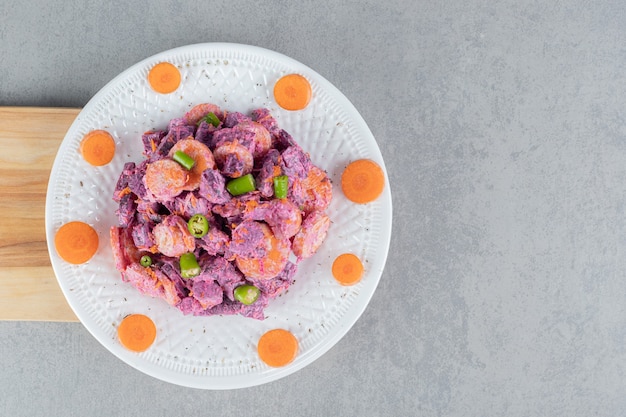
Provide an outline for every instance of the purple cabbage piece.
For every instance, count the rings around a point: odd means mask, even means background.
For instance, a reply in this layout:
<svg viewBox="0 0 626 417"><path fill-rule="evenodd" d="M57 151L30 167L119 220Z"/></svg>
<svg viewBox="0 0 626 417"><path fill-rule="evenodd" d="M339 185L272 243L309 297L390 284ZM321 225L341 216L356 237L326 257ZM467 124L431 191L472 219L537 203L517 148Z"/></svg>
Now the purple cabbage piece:
<svg viewBox="0 0 626 417"><path fill-rule="evenodd" d="M214 280L206 280L192 279L191 290L194 298L199 301L204 309L211 308L222 303L224 294L222 289Z"/></svg>
<svg viewBox="0 0 626 417"><path fill-rule="evenodd" d="M129 193L123 196L120 201L117 209L116 214L118 218L118 224L122 227L129 227L134 220L137 207L137 205L133 194Z"/></svg>
<svg viewBox="0 0 626 417"><path fill-rule="evenodd" d="M145 185L143 181L146 171L148 163L146 159L137 165L131 174L128 179L128 186L132 193L141 199L145 198L147 193Z"/></svg>
<svg viewBox="0 0 626 417"><path fill-rule="evenodd" d="M190 217L196 214L200 214L207 215L210 213L212 205L209 201L201 196L197 193L189 192L187 197L184 200L184 205L181 211L184 217Z"/></svg>
<svg viewBox="0 0 626 417"><path fill-rule="evenodd" d="M248 126L242 125L238 125L233 128L237 133L236 138L237 142L246 148L254 155L256 146L256 132Z"/></svg>
<svg viewBox="0 0 626 417"><path fill-rule="evenodd" d="M116 186L113 193L113 200L119 203L121 199L127 192L126 188L129 186L129 180L135 170L135 165L134 161L125 163L121 173L117 181Z"/></svg>
<svg viewBox="0 0 626 417"><path fill-rule="evenodd" d="M195 127L185 124L184 119L180 119L181 124L177 123L170 123L170 125L166 136L162 140L157 149L156 154L161 157L165 157L169 152L176 142L194 135L195 131Z"/></svg>
<svg viewBox="0 0 626 417"><path fill-rule="evenodd" d="M208 144L209 148L213 150L219 145L225 143L234 141L237 137L237 133L234 129L230 128L223 128L213 133Z"/></svg>
<svg viewBox="0 0 626 417"><path fill-rule="evenodd" d="M233 302L227 299L223 303L212 308L200 311L197 315L207 316L214 315L231 315L240 314L244 306L242 303L237 302Z"/></svg>
<svg viewBox="0 0 626 417"><path fill-rule="evenodd" d="M163 207L160 203L147 200L139 199L137 206L137 217L140 222L160 223L163 219L165 215L161 212L161 208Z"/></svg>
<svg viewBox="0 0 626 417"><path fill-rule="evenodd" d="M267 280L256 280L248 278L251 283L261 290L268 298L272 299L284 292L294 283L294 277L297 271L297 265L289 261L288 261L284 269L274 278Z"/></svg>
<svg viewBox="0 0 626 417"><path fill-rule="evenodd" d="M236 127L232 128L225 128L215 132L212 136L209 146L212 150L213 149L224 144L236 141L240 144L248 149L252 153L254 150L255 144L254 140L256 135L254 131L247 129L239 129Z"/></svg>
<svg viewBox="0 0 626 417"><path fill-rule="evenodd" d="M145 186L143 183L143 179L147 165L147 161L144 160L143 162L136 166L134 162L126 162L117 183L113 196L114 201L120 202L121 198L129 191L140 198L144 198L146 194Z"/></svg>
<svg viewBox="0 0 626 417"><path fill-rule="evenodd" d="M227 298L234 302L234 288L245 283L243 274L230 262L220 256L205 256L200 260L202 271L199 277L206 280L214 280L219 284Z"/></svg>
<svg viewBox="0 0 626 417"><path fill-rule="evenodd" d="M161 143L162 139L166 136L166 131L160 130L154 131L147 132L142 135L142 139L144 154L147 158L152 159L155 155L156 151Z"/></svg>
<svg viewBox="0 0 626 417"><path fill-rule="evenodd" d="M212 204L207 199L196 193L189 191L185 191L177 196L177 197L164 202L164 205L170 213L177 214L185 218L189 218L195 214L201 214L205 215L210 212Z"/></svg>
<svg viewBox="0 0 626 417"><path fill-rule="evenodd" d="M167 258L163 257L157 264L162 272L166 276L174 283L178 296L183 299L187 297L189 293L189 289L185 280L183 279L178 271L178 263L172 258Z"/></svg>
<svg viewBox="0 0 626 417"><path fill-rule="evenodd" d="M279 167L280 157L280 153L274 149L270 149L262 160L260 168L255 180L257 189L263 197L268 198L272 197L274 195L273 180L275 173L275 167Z"/></svg>
<svg viewBox="0 0 626 417"><path fill-rule="evenodd" d="M182 313L186 315L200 315L204 310L199 301L192 297L187 296L181 300L181 301L177 306Z"/></svg>
<svg viewBox="0 0 626 417"><path fill-rule="evenodd" d="M232 238L229 247L229 251L234 255L246 258L260 258L266 256L266 250L263 244L266 238L261 223L253 220L247 220L240 223L232 232Z"/></svg>
<svg viewBox="0 0 626 417"><path fill-rule="evenodd" d="M177 127L183 126L187 126L187 123L185 118L183 117L179 117L181 118L174 118L169 120L167 130L171 131Z"/></svg>
<svg viewBox="0 0 626 417"><path fill-rule="evenodd" d="M195 135L195 139L199 141L209 147L211 145L213 138L213 133L217 131L219 127L216 127L202 120L196 131Z"/></svg>
<svg viewBox="0 0 626 417"><path fill-rule="evenodd" d="M272 148L282 151L289 147L294 146L299 146L288 132L280 128L276 135L272 135Z"/></svg>
<svg viewBox="0 0 626 417"><path fill-rule="evenodd" d="M240 175L245 170L246 166L246 161L237 153L231 153L226 155L225 159L221 161L220 168L220 172L227 176L231 177L235 177Z"/></svg>
<svg viewBox="0 0 626 417"><path fill-rule="evenodd" d="M226 189L226 180L222 174L218 170L212 169L207 169L202 174L199 189L199 195L214 204L223 204L228 202L232 198Z"/></svg>
<svg viewBox="0 0 626 417"><path fill-rule="evenodd" d="M217 204L213 206L212 211L215 214L226 220L229 224L238 223L242 220L243 215L249 202L253 202L260 203L261 194L257 191L253 191L230 199L229 201L223 204Z"/></svg>
<svg viewBox="0 0 626 417"><path fill-rule="evenodd" d="M223 255L228 250L228 246L230 239L228 235L218 226L212 215L209 221L209 229L208 233L196 242L199 247L205 250L208 254L213 256L218 255Z"/></svg>
<svg viewBox="0 0 626 417"><path fill-rule="evenodd" d="M137 249L149 251L155 244L151 231L151 227L149 223L140 223L132 226L132 235L133 241Z"/></svg>
<svg viewBox="0 0 626 417"><path fill-rule="evenodd" d="M239 112L231 112L226 115L226 116L223 121L223 126L226 128L231 128L236 125L243 122L248 122L252 120L251 118Z"/></svg>
<svg viewBox="0 0 626 417"><path fill-rule="evenodd" d="M309 155L304 152L299 146L295 145L289 147L282 152L281 157L282 157L281 166L283 173L288 176L294 178L306 178L312 164Z"/></svg>
<svg viewBox="0 0 626 417"><path fill-rule="evenodd" d="M239 314L245 317L261 320L265 320L265 315L264 311L269 303L270 299L265 293L261 293L258 298L253 304L247 305L243 304Z"/></svg>

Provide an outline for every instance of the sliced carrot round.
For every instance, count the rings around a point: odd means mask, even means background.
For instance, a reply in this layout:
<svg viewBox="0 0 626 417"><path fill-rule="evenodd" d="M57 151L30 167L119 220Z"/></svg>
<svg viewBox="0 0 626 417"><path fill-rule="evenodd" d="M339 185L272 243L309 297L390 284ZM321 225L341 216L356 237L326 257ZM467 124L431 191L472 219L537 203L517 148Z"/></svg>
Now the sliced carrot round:
<svg viewBox="0 0 626 417"><path fill-rule="evenodd" d="M350 163L342 173L341 182L342 191L347 198L353 202L363 204L371 202L377 199L383 191L385 180L383 170L378 164L371 160L367 159L359 159Z"/></svg>
<svg viewBox="0 0 626 417"><path fill-rule="evenodd" d="M279 106L287 110L302 110L309 104L312 94L311 86L309 82L304 76L297 74L289 74L282 77L275 83L273 92L275 100Z"/></svg>
<svg viewBox="0 0 626 417"><path fill-rule="evenodd" d="M260 359L268 365L274 367L279 367L287 365L295 359L298 351L298 342L295 336L290 332L284 329L273 329L262 335L258 342L257 349Z"/></svg>
<svg viewBox="0 0 626 417"><path fill-rule="evenodd" d="M59 256L67 262L73 264L81 264L87 262L94 255L98 248L99 242L97 233L92 227L85 223L78 221L72 221L60 227L55 236L55 248Z"/></svg>
<svg viewBox="0 0 626 417"><path fill-rule="evenodd" d="M148 80L153 90L159 93L166 94L173 92L179 87L181 80L181 75L177 67L170 63L166 62L162 62L156 65L148 72Z"/></svg>
<svg viewBox="0 0 626 417"><path fill-rule="evenodd" d="M190 156L195 162L192 168L188 173L189 175L186 183L183 187L184 190L194 190L198 188L201 181L201 176L206 169L211 169L215 168L215 161L213 153L211 151L206 145L199 141L192 138L189 138L178 141L171 149L168 155L172 158L176 151L181 151Z"/></svg>
<svg viewBox="0 0 626 417"><path fill-rule="evenodd" d="M267 224L258 222L260 229L264 236L263 240L258 243L266 250L266 256L258 257L253 257L235 256L236 267L247 277L259 280L266 280L276 277L285 267L289 259L290 248L288 239L278 239L273 233ZM245 236L245 223L241 223L239 227L233 232L233 241L237 240L241 236ZM240 233L239 229L244 230Z"/></svg>
<svg viewBox="0 0 626 417"><path fill-rule="evenodd" d="M356 255L349 253L345 253L338 256L332 264L332 273L335 279L342 285L353 285L360 281L364 270L362 262Z"/></svg>
<svg viewBox="0 0 626 417"><path fill-rule="evenodd" d="M101 130L95 130L86 134L83 138L80 145L80 152L85 160L92 165L97 166L102 166L108 164L114 157L116 148L114 139L107 131Z"/></svg>
<svg viewBox="0 0 626 417"><path fill-rule="evenodd" d="M170 159L161 159L147 165L144 182L148 190L157 198L164 200L170 199L178 195L183 191L184 187L188 180L190 174L180 164Z"/></svg>
<svg viewBox="0 0 626 417"><path fill-rule="evenodd" d="M117 330L118 338L121 344L128 349L135 352L142 352L148 349L152 344L156 337L156 327L152 319L142 314L132 314L125 317L121 322Z"/></svg>

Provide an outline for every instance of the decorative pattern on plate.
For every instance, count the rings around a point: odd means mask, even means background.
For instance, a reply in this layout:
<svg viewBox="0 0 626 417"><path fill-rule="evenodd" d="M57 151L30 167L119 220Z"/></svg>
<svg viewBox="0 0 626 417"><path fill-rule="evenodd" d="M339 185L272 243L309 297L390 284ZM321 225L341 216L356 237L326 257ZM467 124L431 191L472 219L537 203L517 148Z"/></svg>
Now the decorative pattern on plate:
<svg viewBox="0 0 626 417"><path fill-rule="evenodd" d="M65 297L79 319L99 342L126 363L151 376L179 385L208 389L232 389L262 384L288 375L306 366L326 352L344 336L364 311L381 277L390 243L392 210L390 188L387 181L382 197L366 206L350 203L341 193L339 185L342 170L349 161L360 158L373 159L386 171L379 148L366 124L352 104L330 83L305 65L276 52L244 45L211 43L186 46L155 55L129 68L114 79L90 100L73 123L59 149L50 177L46 203L46 230L52 265ZM198 317L186 316L160 299L147 298L121 280L114 266L108 235L110 226L117 224L112 191L125 162L142 160L140 134L151 129L163 128L172 117L179 117L196 104L211 101L226 110L245 113L260 107L268 108L280 126L290 133L310 155L316 164L327 171L334 185L333 201L327 211L332 222L327 239L315 256L300 263L295 285L268 306L264 322L237 316ZM101 239L98 251L90 261L81 265L69 265L58 257L53 246L55 230L69 220L81 220L93 226ZM299 341L299 354L293 362L282 368L270 368L257 357L256 344L260 336L268 330L281 327L290 330ZM137 354L124 349L116 339L116 327L124 316L131 313L147 314L157 325L157 339L147 351ZM286 73L301 73L311 82L313 94L307 109L295 112L283 110L273 100L272 91L275 81ZM91 166L81 158L78 150L83 136L93 129L106 129L116 140L117 152L112 162L102 167ZM354 286L344 287L335 282L330 270L334 257L348 250L363 260L365 268L363 279ZM158 94L150 88L147 79L149 69L162 60L177 65L183 81L177 90L169 94Z"/></svg>

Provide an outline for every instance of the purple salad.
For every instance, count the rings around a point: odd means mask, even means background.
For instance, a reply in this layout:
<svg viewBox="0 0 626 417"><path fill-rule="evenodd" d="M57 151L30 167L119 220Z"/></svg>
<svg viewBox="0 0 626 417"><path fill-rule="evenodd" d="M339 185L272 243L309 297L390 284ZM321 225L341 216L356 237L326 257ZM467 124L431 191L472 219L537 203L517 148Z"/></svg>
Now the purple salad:
<svg viewBox="0 0 626 417"><path fill-rule="evenodd" d="M144 161L125 163L112 197L118 204L117 214L119 225L111 228L110 234L116 269L120 271L122 279L147 296L162 298L185 314L200 315L238 314L262 320L268 303L292 285L299 261L313 255L325 239L331 222L326 212L332 197L332 185L326 173L312 162L309 156L285 130L281 129L267 109L256 109L248 115L223 110L213 104L206 103L195 106L181 118L171 119L166 129L147 132L142 135Z"/></svg>

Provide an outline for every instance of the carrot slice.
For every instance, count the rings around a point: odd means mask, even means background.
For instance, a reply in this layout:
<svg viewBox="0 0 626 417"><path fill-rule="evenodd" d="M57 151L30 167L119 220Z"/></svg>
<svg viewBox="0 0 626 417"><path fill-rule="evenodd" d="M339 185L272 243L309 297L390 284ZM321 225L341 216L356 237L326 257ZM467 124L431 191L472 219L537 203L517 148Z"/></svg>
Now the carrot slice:
<svg viewBox="0 0 626 417"><path fill-rule="evenodd" d="M377 199L383 191L385 180L383 170L378 164L371 160L367 159L360 159L352 162L348 165L342 174L341 181L341 186L345 196L350 200L356 203L363 204L371 202Z"/></svg>
<svg viewBox="0 0 626 417"><path fill-rule="evenodd" d="M257 349L260 359L270 366L275 367L279 367L287 365L295 359L298 349L298 342L295 336L289 331L282 329L273 329L262 335L258 342Z"/></svg>
<svg viewBox="0 0 626 417"><path fill-rule="evenodd" d="M83 138L80 145L80 152L85 160L92 165L97 166L102 166L108 164L113 158L115 154L115 142L112 136L107 131L101 130L95 130L86 134Z"/></svg>
<svg viewBox="0 0 626 417"><path fill-rule="evenodd" d="M211 151L206 145L199 141L192 138L189 138L178 141L171 149L169 153L169 157L173 157L174 153L179 150L190 156L193 159L195 163L191 170L188 172L189 176L186 183L183 187L183 189L192 191L198 188L200 184L202 175L205 170L215 168L215 161L213 153Z"/></svg>
<svg viewBox="0 0 626 417"><path fill-rule="evenodd" d="M156 327L153 321L148 317L142 314L132 314L125 317L121 322L117 329L118 338L121 344L128 349L135 352L142 352L148 349L152 344L156 337Z"/></svg>
<svg viewBox="0 0 626 417"><path fill-rule="evenodd" d="M342 285L353 285L360 281L364 270L362 262L356 255L349 253L345 253L338 256L332 264L332 273L335 279Z"/></svg>
<svg viewBox="0 0 626 417"><path fill-rule="evenodd" d="M146 187L154 196L160 199L167 200L179 195L183 191L184 187L188 180L190 174L180 164L170 159L161 159L147 165L144 181Z"/></svg>
<svg viewBox="0 0 626 417"><path fill-rule="evenodd" d="M55 236L55 247L59 256L67 262L73 264L81 264L86 262L96 253L99 243L99 239L97 233L92 227L85 223L78 221L72 221L60 227Z"/></svg>
<svg viewBox="0 0 626 417"><path fill-rule="evenodd" d="M179 70L173 64L166 62L162 62L157 64L149 71L148 80L153 90L159 93L166 94L173 92L179 87L181 80L181 75Z"/></svg>
<svg viewBox="0 0 626 417"><path fill-rule="evenodd" d="M263 223L259 223L262 231L264 235L264 239L259 243L266 251L267 256L257 257L251 257L235 256L236 267L247 277L259 280L266 280L277 276L284 268L289 259L290 248L288 239L278 239L273 233L268 225ZM235 231L233 241L240 235Z"/></svg>
<svg viewBox="0 0 626 417"><path fill-rule="evenodd" d="M308 80L300 74L289 74L282 77L275 83L273 92L275 100L279 106L287 110L302 110L309 104L312 94L311 86Z"/></svg>

